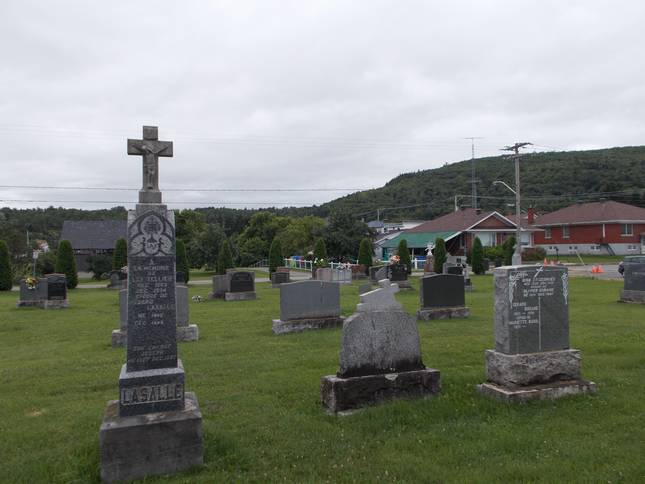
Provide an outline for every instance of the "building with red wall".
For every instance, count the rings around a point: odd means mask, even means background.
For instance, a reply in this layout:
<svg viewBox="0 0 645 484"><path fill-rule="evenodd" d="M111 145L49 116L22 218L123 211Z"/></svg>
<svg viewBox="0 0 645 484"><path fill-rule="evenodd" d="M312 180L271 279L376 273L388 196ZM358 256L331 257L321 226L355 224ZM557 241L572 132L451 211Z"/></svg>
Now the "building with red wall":
<svg viewBox="0 0 645 484"><path fill-rule="evenodd" d="M535 220L535 226L544 230L534 233L534 244L545 249L548 254L609 254L624 255L645 253L645 208L638 207L613 201L605 201L571 205L562 209L543 215Z"/></svg>

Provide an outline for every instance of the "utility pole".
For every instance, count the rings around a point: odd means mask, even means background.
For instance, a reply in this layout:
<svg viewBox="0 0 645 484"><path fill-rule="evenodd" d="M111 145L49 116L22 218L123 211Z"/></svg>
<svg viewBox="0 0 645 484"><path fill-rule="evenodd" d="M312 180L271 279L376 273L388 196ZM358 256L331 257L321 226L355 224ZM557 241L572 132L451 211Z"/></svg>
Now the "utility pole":
<svg viewBox="0 0 645 484"><path fill-rule="evenodd" d="M506 157L515 161L515 185L516 207L516 244L515 251L512 258L512 265L522 265L521 250L521 222L520 199L520 178L519 163L521 156L519 153L519 149L533 144L529 142L520 142L513 145L502 148L502 151L510 151L514 153Z"/></svg>
<svg viewBox="0 0 645 484"><path fill-rule="evenodd" d="M481 137L467 137L463 139L471 139L471 173L472 195L472 208L477 209L477 190L476 186L477 180L476 182L475 155L475 139L484 139Z"/></svg>

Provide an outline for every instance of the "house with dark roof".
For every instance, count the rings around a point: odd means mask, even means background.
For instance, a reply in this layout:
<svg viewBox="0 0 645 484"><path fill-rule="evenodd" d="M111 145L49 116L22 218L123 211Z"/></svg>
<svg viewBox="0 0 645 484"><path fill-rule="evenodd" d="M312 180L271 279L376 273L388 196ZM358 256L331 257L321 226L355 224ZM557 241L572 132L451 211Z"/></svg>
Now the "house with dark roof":
<svg viewBox="0 0 645 484"><path fill-rule="evenodd" d="M112 256L116 242L119 238L126 238L127 226L127 221L123 220L110 220L94 221L83 220L79 221L64 221L60 239L70 241L73 248L78 271L88 271L87 257L102 254Z"/></svg>
<svg viewBox="0 0 645 484"><path fill-rule="evenodd" d="M545 249L548 254L607 254L614 255L645 254L645 208L638 207L613 201L603 201L575 204L541 216L535 221L535 226L544 230L535 234L535 244Z"/></svg>
<svg viewBox="0 0 645 484"><path fill-rule="evenodd" d="M483 211L471 208L463 208L401 232L394 237L385 240L380 244L383 251L383 259L387 259L395 251L401 239L405 239L413 257L423 259L434 246L436 239L443 238L446 242L447 251L453 255L465 255L471 248L475 237L478 237L484 246L490 246L501 245L508 237L516 235L516 225L513 219L504 216L496 211ZM524 217L521 224L522 247L529 247L533 245L533 234L541 229L531 226Z"/></svg>

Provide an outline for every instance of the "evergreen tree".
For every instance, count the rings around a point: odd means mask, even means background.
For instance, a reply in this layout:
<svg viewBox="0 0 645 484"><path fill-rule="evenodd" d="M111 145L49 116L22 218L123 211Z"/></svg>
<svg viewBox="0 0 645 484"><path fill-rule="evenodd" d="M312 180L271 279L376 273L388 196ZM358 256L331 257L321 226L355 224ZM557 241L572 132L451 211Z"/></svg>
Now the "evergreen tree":
<svg viewBox="0 0 645 484"><path fill-rule="evenodd" d="M512 257L515 250L516 240L514 236L507 238L502 245L504 258L504 265L512 265Z"/></svg>
<svg viewBox="0 0 645 484"><path fill-rule="evenodd" d="M226 274L226 270L230 268L234 268L231 249L228 239L225 239L222 243L218 256L217 261L217 274L223 275Z"/></svg>
<svg viewBox="0 0 645 484"><path fill-rule="evenodd" d="M433 268L435 273L441 274L443 270L443 265L446 261L446 249L445 242L443 238L437 238L435 241L435 246L433 251L434 261L434 266Z"/></svg>
<svg viewBox="0 0 645 484"><path fill-rule="evenodd" d="M412 268L410 252L408 248L407 241L406 239L403 239L398 243L397 254L399 257L399 263L405 265L407 269L408 274L411 274Z"/></svg>
<svg viewBox="0 0 645 484"><path fill-rule="evenodd" d="M276 268L284 265L284 261L282 251L282 246L280 241L277 237L273 239L270 247L268 260L269 266L269 270L270 274L274 273L278 269Z"/></svg>
<svg viewBox="0 0 645 484"><path fill-rule="evenodd" d="M121 238L116 241L113 257L112 268L114 270L119 270L123 267L127 265L127 244L125 238Z"/></svg>
<svg viewBox="0 0 645 484"><path fill-rule="evenodd" d="M0 240L0 291L10 291L12 287L12 283L13 279L12 274L12 270L10 260L10 255L8 246L4 240Z"/></svg>
<svg viewBox="0 0 645 484"><path fill-rule="evenodd" d="M373 254L372 246L371 242L369 238L362 238L359 248L358 264L364 265L366 269L364 270L367 275L369 272L369 267L371 267L373 263L372 253Z"/></svg>
<svg viewBox="0 0 645 484"><path fill-rule="evenodd" d="M66 284L68 289L72 289L76 287L78 283L78 276L76 268L76 264L71 243L67 240L61 240L59 244L55 270L58 273L66 274Z"/></svg>
<svg viewBox="0 0 645 484"><path fill-rule="evenodd" d="M189 280L189 273L190 267L189 262L187 257L186 248L184 242L180 239L176 239L176 268L177 272L183 272L186 284Z"/></svg>
<svg viewBox="0 0 645 484"><path fill-rule="evenodd" d="M472 255L472 269L475 274L484 274L485 270L483 260L484 256L482 243L478 237L475 237L473 242Z"/></svg>
<svg viewBox="0 0 645 484"><path fill-rule="evenodd" d="M327 252L325 243L324 239L320 238L316 240L314 251L314 261L320 261L316 263L317 267L327 267ZM325 263L319 262L323 260L325 261Z"/></svg>

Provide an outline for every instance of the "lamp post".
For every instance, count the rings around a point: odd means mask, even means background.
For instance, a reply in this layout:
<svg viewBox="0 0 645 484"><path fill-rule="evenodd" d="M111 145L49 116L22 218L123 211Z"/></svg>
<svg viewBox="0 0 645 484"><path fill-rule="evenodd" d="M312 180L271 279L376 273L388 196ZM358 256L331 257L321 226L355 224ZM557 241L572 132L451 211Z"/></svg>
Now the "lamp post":
<svg viewBox="0 0 645 484"><path fill-rule="evenodd" d="M520 178L519 163L521 155L519 153L519 149L533 144L529 142L523 142L502 148L503 151L510 151L514 153L508 156L508 158L514 159L515 165L515 188L514 192L516 197L516 244L515 251L512 258L512 265L522 265L521 250L521 223L520 200Z"/></svg>

